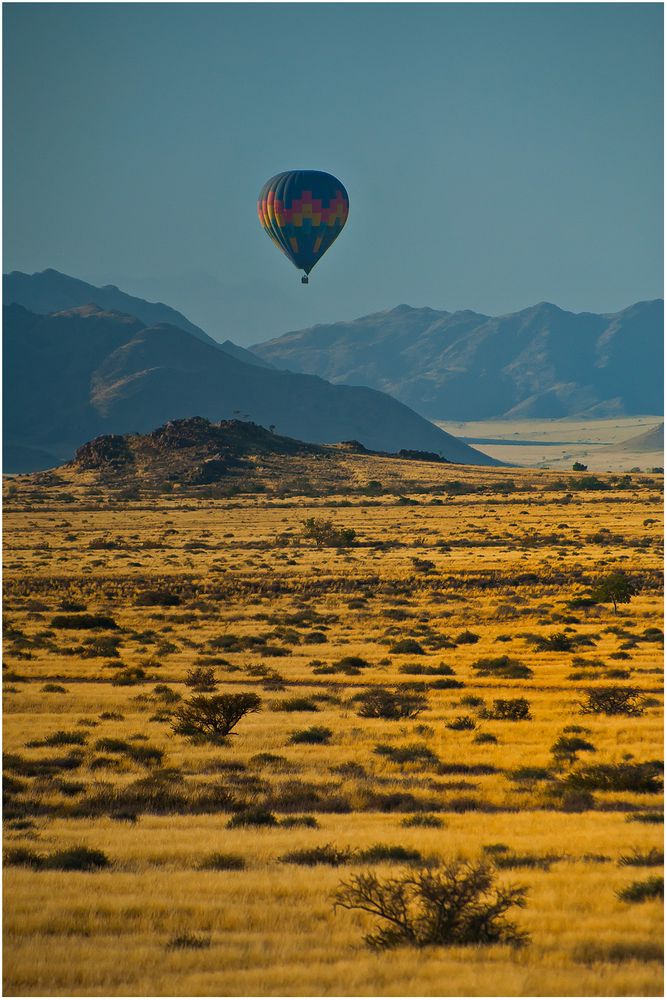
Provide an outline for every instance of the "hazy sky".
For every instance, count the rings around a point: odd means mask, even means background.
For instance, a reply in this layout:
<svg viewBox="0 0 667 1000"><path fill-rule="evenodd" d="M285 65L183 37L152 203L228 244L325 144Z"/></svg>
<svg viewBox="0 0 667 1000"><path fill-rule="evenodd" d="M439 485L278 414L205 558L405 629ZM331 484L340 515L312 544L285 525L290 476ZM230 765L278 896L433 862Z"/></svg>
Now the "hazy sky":
<svg viewBox="0 0 667 1000"><path fill-rule="evenodd" d="M662 4L16 4L4 3L5 82L4 97L5 212L4 271L56 269L169 302L217 337L246 343L317 322L347 319L404 302L448 309L469 308L497 315L546 299L573 310L614 311L635 301L662 296ZM345 230L302 288L298 273L263 234L256 216L257 192L269 175L296 167L323 169L340 176L350 194L350 218Z"/></svg>

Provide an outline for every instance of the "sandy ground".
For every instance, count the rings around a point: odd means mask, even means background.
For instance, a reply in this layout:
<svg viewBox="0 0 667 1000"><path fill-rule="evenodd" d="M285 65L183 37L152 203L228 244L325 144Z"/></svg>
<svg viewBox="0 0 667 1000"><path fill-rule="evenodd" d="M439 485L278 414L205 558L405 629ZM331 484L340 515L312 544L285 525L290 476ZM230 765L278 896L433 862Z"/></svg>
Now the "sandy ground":
<svg viewBox="0 0 667 1000"><path fill-rule="evenodd" d="M637 453L617 450L613 447L660 424L664 417L656 415L646 415L593 420L562 419L558 420L507 420L470 422L434 421L444 430L464 440L490 456L516 465L537 468L570 469L575 461L585 463L590 471L628 471L634 468L645 470L665 465L663 453L658 451Z"/></svg>

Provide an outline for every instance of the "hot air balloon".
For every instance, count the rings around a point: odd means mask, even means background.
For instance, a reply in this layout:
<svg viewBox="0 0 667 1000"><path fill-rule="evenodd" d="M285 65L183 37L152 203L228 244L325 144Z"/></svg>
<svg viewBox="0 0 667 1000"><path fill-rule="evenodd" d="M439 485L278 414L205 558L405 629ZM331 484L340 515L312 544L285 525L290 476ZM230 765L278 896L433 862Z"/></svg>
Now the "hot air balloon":
<svg viewBox="0 0 667 1000"><path fill-rule="evenodd" d="M308 274L339 235L348 217L349 199L343 184L335 177L325 172L309 170L293 170L274 175L263 187L258 198L258 214L261 225L275 244L297 268L305 272L301 280L303 284L308 284Z"/></svg>

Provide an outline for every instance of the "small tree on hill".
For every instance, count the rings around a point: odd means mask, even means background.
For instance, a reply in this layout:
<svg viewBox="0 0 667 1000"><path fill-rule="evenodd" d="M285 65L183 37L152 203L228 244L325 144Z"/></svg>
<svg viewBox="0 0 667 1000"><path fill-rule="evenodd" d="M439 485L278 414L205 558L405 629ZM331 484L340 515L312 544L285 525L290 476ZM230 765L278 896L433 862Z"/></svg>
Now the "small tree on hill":
<svg viewBox="0 0 667 1000"><path fill-rule="evenodd" d="M630 602L632 596L637 592L637 588L633 581L622 571L616 571L598 580L591 591L591 597L601 603L612 603L616 614L618 604L625 604Z"/></svg>

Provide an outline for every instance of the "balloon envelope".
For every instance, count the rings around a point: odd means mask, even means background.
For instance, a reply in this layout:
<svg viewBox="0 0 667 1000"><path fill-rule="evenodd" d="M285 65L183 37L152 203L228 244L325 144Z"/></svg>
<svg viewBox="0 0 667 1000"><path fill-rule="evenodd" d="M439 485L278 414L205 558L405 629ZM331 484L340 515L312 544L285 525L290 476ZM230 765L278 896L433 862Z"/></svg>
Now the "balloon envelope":
<svg viewBox="0 0 667 1000"><path fill-rule="evenodd" d="M294 170L274 175L263 187L258 198L258 213L261 225L272 240L297 268L308 274L339 235L348 218L349 200L343 184L335 177L325 172L306 170Z"/></svg>

